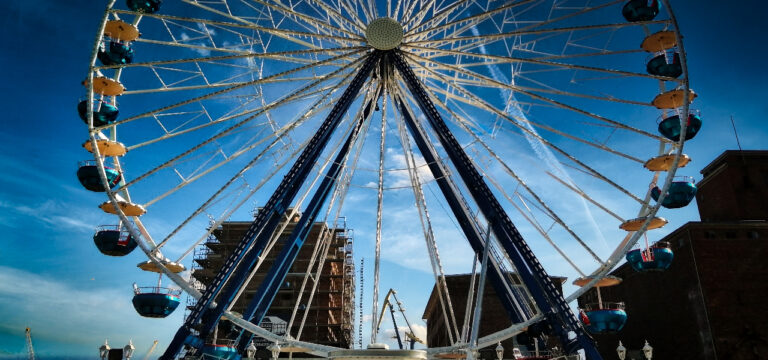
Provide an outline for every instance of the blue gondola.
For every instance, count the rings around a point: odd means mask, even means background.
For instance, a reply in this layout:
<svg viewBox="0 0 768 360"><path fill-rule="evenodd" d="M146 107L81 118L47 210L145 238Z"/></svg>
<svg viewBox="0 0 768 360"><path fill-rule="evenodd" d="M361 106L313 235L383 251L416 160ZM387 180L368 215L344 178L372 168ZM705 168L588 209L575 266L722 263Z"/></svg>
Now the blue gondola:
<svg viewBox="0 0 768 360"><path fill-rule="evenodd" d="M150 14L158 11L160 6L162 2L161 0L127 0L126 3L128 7L133 11Z"/></svg>
<svg viewBox="0 0 768 360"><path fill-rule="evenodd" d="M203 354L211 356L216 358L228 360L237 360L241 358L237 351L235 347L224 345L206 344L203 348Z"/></svg>
<svg viewBox="0 0 768 360"><path fill-rule="evenodd" d="M622 14L626 20L630 22L649 21L654 19L660 11L661 7L661 2L657 0L631 0L622 8Z"/></svg>
<svg viewBox="0 0 768 360"><path fill-rule="evenodd" d="M688 205L695 197L697 190L697 188L692 178L682 177L682 181L675 181L671 184L667 195L662 203L662 206L669 209L680 208ZM661 194L661 189L657 186L651 189L651 195L654 200L658 201Z"/></svg>
<svg viewBox="0 0 768 360"><path fill-rule="evenodd" d="M130 233L121 229L120 225L103 225L96 229L93 239L95 244L101 253L111 256L124 256L132 252L137 247L137 243L130 234Z"/></svg>
<svg viewBox="0 0 768 360"><path fill-rule="evenodd" d="M132 302L134 307L138 314L144 317L157 318L164 318L171 314L178 306L180 302L179 297L181 290L175 290L157 287L139 288L134 283L134 296Z"/></svg>
<svg viewBox="0 0 768 360"><path fill-rule="evenodd" d="M104 192L105 188L101 181L98 168L94 160L80 162L77 174L78 179L83 186L88 190L96 192ZM105 170L108 184L110 188L114 188L121 180L121 173L116 169L105 167Z"/></svg>
<svg viewBox="0 0 768 360"><path fill-rule="evenodd" d="M602 308L597 307L581 312L581 319L587 331L593 334L610 334L618 332L623 328L627 320L627 313L625 312L623 303L605 303Z"/></svg>
<svg viewBox="0 0 768 360"><path fill-rule="evenodd" d="M95 100L93 108L93 126L96 127L107 125L115 122L119 113L117 107L101 100ZM77 107L80 118L88 125L87 112L88 101L84 100L79 102Z"/></svg>
<svg viewBox="0 0 768 360"><path fill-rule="evenodd" d="M658 125L658 129L661 134L672 141L679 141L680 137L681 124L679 115L673 115L662 120ZM702 121L700 116L695 114L689 114L688 118L688 122L686 126L686 132L685 141L689 140L695 137L702 125Z"/></svg>
<svg viewBox="0 0 768 360"><path fill-rule="evenodd" d="M622 309L600 309L587 312L586 315L589 319L589 324L585 324L587 331L593 334L609 334L618 332L625 326L627 319L627 313Z"/></svg>
<svg viewBox="0 0 768 360"><path fill-rule="evenodd" d="M112 40L110 41L105 40L101 44L97 56L101 63L106 66L117 65L123 65L132 63L134 55L134 51L131 47L129 43L125 43Z"/></svg>
<svg viewBox="0 0 768 360"><path fill-rule="evenodd" d="M674 257L673 251L669 248L667 243L657 243L657 244L644 251L640 249L636 249L631 251L626 254L626 260L634 270L638 272L659 271L664 271L670 267Z"/></svg>
<svg viewBox="0 0 768 360"><path fill-rule="evenodd" d="M647 64L646 68L648 73L652 75L663 76L672 78L676 78L682 75L682 65L680 59L679 53L675 52L672 56L672 61L668 63L668 55L662 53L652 58Z"/></svg>

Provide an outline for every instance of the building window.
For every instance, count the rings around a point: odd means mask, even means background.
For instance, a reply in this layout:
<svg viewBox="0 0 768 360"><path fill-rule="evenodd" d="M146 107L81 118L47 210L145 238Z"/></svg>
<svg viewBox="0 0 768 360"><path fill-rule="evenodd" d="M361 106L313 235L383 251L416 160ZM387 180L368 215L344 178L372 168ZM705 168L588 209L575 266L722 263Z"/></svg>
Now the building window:
<svg viewBox="0 0 768 360"><path fill-rule="evenodd" d="M759 233L756 231L749 231L748 233L748 237L751 239L758 239L759 237Z"/></svg>
<svg viewBox="0 0 768 360"><path fill-rule="evenodd" d="M736 232L730 231L731 232L726 232L725 237L728 239L735 239L737 237Z"/></svg>
<svg viewBox="0 0 768 360"><path fill-rule="evenodd" d="M705 238L712 239L716 237L714 231L709 230L705 232Z"/></svg>

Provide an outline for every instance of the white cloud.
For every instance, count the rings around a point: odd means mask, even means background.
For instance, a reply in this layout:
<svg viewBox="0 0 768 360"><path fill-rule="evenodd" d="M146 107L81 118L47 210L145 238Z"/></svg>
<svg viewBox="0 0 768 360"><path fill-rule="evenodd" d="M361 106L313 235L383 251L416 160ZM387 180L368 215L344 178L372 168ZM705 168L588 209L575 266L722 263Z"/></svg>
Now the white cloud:
<svg viewBox="0 0 768 360"><path fill-rule="evenodd" d="M83 353L91 353L106 337L114 341L118 346L132 338L138 349L148 348L156 335L161 334L170 338L178 322L139 318L131 304L132 293L129 287L121 288L88 288L72 286L54 277L48 277L9 267L0 266L0 315L3 319L0 329L0 333L14 334L28 326L34 330L36 347L43 354L62 354L62 349L52 348L51 344L65 344L74 348L65 350ZM88 349L81 352L75 349Z"/></svg>
<svg viewBox="0 0 768 360"><path fill-rule="evenodd" d="M74 213L85 214L90 214L86 211L74 211L70 208L66 208L62 203L52 200L46 200L45 202L32 206L17 204L6 201L0 201L0 209L4 209L9 210L14 213L43 223L49 226L58 228L63 227L79 230L94 230L96 222L84 220L82 215L78 217L74 217L69 215Z"/></svg>

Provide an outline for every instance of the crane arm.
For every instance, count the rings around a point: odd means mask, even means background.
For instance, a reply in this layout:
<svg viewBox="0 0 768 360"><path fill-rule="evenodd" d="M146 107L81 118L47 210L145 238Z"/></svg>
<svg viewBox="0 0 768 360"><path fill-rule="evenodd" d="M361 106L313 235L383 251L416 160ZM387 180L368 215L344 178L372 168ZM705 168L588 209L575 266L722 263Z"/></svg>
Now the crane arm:
<svg viewBox="0 0 768 360"><path fill-rule="evenodd" d="M390 289L386 295L382 304L382 308L377 323L377 328L379 328L383 320L384 315L388 304L390 304L389 301L390 297L395 293L394 289Z"/></svg>
<svg viewBox="0 0 768 360"><path fill-rule="evenodd" d="M153 344L151 346L144 357L143 360L148 360L150 356L154 351L156 348L158 344L158 340L154 340Z"/></svg>
<svg viewBox="0 0 768 360"><path fill-rule="evenodd" d="M32 343L31 335L31 331L29 327L27 327L25 331L27 349L28 353L28 360L35 360L36 358L34 350Z"/></svg>

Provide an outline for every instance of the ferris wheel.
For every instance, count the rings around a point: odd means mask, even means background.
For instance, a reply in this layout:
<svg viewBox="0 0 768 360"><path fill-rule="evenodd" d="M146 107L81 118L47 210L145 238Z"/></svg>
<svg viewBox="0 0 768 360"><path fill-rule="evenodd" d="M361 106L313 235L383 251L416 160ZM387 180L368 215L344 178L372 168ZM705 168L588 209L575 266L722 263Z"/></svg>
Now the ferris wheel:
<svg viewBox="0 0 768 360"><path fill-rule="evenodd" d="M111 0L98 30L85 85L87 97L77 105L90 137L83 145L94 157L80 166L77 176L87 189L107 194L101 210L117 216L117 224L99 228L93 239L104 254L121 257L139 247L149 258L138 267L169 278L197 302L163 358L174 359L183 346L199 349L222 315L243 329L235 348L242 353L253 335L322 356L337 349L271 333L257 325L287 268L275 269L275 285L265 285L263 299L242 315L229 311L262 257L281 236L281 219L299 214L298 230L319 221L337 223L343 215L357 227L370 229L364 240L375 258L373 308L376 312L382 256L400 243L388 241L388 230L402 236L417 230L442 303L450 309L450 295L445 287L444 263L461 256L493 285L511 319L509 328L480 338L463 332L449 310L444 313L452 346L426 349L431 356L490 346L543 322L567 354L583 350L588 358L599 358L587 330L599 332L620 330L601 314L580 322L567 305L592 287L616 282L606 275L626 256L640 270L667 267L672 255L661 246L647 245L627 255L645 234L668 223L656 211L688 205L696 191L692 181L675 179L676 170L690 162L682 147L701 127L701 117L688 107L696 95L690 88L682 39L668 2L652 0L383 1L331 0L178 0L128 0L125 4ZM247 233L210 284L202 287L184 276L184 260L226 220L254 219ZM143 316L165 317L179 305L179 291L162 288L135 288L134 306ZM576 278L576 287L561 294L549 274ZM289 241L300 247L308 232L295 230Z"/></svg>

